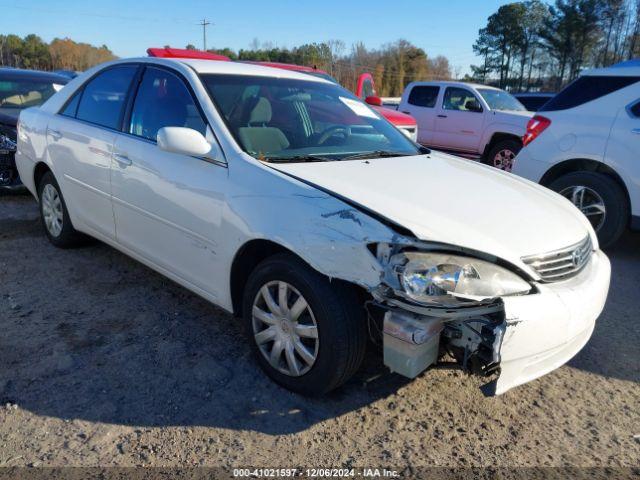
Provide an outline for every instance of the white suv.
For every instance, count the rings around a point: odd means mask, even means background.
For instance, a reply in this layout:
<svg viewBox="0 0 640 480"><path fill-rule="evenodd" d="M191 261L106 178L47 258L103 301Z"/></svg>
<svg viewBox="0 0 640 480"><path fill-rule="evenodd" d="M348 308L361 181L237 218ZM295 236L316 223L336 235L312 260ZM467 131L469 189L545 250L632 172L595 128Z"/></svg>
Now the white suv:
<svg viewBox="0 0 640 480"><path fill-rule="evenodd" d="M82 74L40 108L21 113L16 161L22 181L39 201L45 231L52 244L63 248L75 245L81 232L102 240L241 318L258 363L278 383L297 392L316 395L341 385L360 367L370 334L382 346L384 361L392 370L412 378L437 361L442 351L451 354L465 370L494 378L487 391L496 394L545 374L567 361L587 342L606 300L611 268L588 221L573 206L546 188L485 166L421 148L353 94L331 82L304 74L266 67L221 61L144 58L107 63Z"/></svg>
<svg viewBox="0 0 640 480"><path fill-rule="evenodd" d="M546 104L530 122L524 140L525 147L517 157L513 173L549 187L569 199L587 216L597 233L602 246L610 245L618 239L628 225L636 231L640 228L640 61L629 61L609 68L592 70L585 73Z"/></svg>
<svg viewBox="0 0 640 480"><path fill-rule="evenodd" d="M483 162L503 170L511 171L513 160L522 147L522 140L528 120L533 116L517 99L507 92L493 87L461 82L442 81L438 82L411 82L403 93L398 109L414 117L418 124L418 141L424 145L479 159Z"/></svg>

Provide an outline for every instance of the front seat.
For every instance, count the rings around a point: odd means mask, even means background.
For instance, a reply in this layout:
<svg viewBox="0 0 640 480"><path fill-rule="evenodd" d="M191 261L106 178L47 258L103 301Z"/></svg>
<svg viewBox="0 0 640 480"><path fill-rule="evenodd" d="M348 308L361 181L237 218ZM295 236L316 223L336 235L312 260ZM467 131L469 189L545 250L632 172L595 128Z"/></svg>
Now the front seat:
<svg viewBox="0 0 640 480"><path fill-rule="evenodd" d="M272 111L271 104L267 98L260 97L251 112L246 127L240 127L238 130L239 139L247 151L264 154L279 152L289 147L289 142L284 134L279 128L266 126L272 119Z"/></svg>

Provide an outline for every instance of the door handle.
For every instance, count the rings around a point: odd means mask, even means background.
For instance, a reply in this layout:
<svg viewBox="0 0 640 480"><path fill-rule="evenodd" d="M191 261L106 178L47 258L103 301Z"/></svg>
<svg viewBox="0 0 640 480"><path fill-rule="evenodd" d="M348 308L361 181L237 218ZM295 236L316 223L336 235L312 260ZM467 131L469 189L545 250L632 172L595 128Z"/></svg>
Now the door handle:
<svg viewBox="0 0 640 480"><path fill-rule="evenodd" d="M634 128L636 129L632 129L631 132L635 134L639 134L640 136L640 128Z"/></svg>
<svg viewBox="0 0 640 480"><path fill-rule="evenodd" d="M116 153L114 153L113 156L114 160L123 168L124 168L131 165L133 163L132 162L126 154Z"/></svg>
<svg viewBox="0 0 640 480"><path fill-rule="evenodd" d="M447 115L439 114L436 116L439 118L447 118Z"/></svg>
<svg viewBox="0 0 640 480"><path fill-rule="evenodd" d="M63 135L62 134L60 131L52 129L47 129L47 133L55 140L57 140L61 139Z"/></svg>
<svg viewBox="0 0 640 480"><path fill-rule="evenodd" d="M403 111L400 113L408 114L406 115L411 115L411 112L407 111Z"/></svg>

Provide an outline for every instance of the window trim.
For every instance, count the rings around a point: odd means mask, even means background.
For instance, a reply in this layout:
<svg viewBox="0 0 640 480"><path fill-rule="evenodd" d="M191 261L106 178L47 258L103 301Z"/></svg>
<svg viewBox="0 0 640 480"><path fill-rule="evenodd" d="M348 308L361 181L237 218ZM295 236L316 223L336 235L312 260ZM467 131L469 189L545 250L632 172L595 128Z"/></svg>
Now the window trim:
<svg viewBox="0 0 640 480"><path fill-rule="evenodd" d="M483 114L485 109L482 103L478 98L475 93L467 88L458 86L447 86L443 94L442 103L442 110L445 110L449 112L458 112L479 114ZM451 89L451 90L455 89L462 90L467 92L474 97L476 101L480 106L482 110L478 112L476 112L469 110L450 109L445 107L445 103L447 91Z"/></svg>
<svg viewBox="0 0 640 480"><path fill-rule="evenodd" d="M633 108L639 105L640 105L640 99L637 99L632 102L625 107L625 109L627 113L631 118L636 119L640 119L640 114L636 114L633 112Z"/></svg>
<svg viewBox="0 0 640 480"><path fill-rule="evenodd" d="M438 100L440 96L441 91L444 88L440 85L430 85L414 85L409 93L407 97L407 104L408 104L414 107L421 108L426 108L433 109L437 108L438 104ZM433 106L419 105L411 102L411 96L414 91L419 88L433 88L437 90Z"/></svg>

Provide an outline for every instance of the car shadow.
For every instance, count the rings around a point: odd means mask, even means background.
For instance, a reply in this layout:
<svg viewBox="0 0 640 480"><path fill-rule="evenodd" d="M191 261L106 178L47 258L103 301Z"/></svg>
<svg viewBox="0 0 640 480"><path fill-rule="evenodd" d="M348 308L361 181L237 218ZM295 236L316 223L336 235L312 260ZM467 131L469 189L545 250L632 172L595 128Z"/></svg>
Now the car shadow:
<svg viewBox="0 0 640 480"><path fill-rule="evenodd" d="M117 251L99 243L75 250L58 250L50 246L43 235L34 235L37 212L35 205L25 215L13 217L9 223L0 217L0 230L22 224L22 233L0 238L0 329L0 405L9 402L42 416L136 426L208 426L255 431L274 435L298 432L327 419L336 418L393 395L410 381L387 371L379 354L369 353L360 372L344 386L322 398L305 398L278 387L262 373L250 353L239 320ZM640 334L636 316L640 306L637 286L640 281L640 235L628 235L611 252L614 274L609 300L591 341L570 365L595 374L639 382Z"/></svg>

